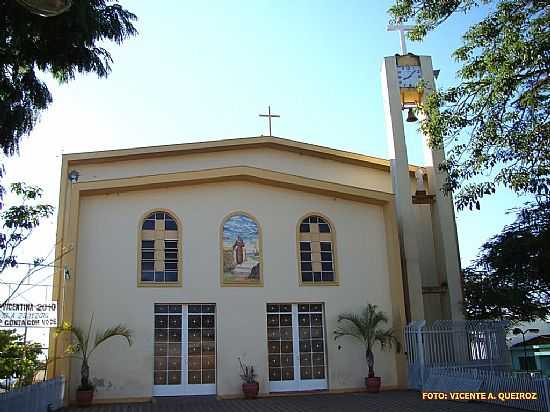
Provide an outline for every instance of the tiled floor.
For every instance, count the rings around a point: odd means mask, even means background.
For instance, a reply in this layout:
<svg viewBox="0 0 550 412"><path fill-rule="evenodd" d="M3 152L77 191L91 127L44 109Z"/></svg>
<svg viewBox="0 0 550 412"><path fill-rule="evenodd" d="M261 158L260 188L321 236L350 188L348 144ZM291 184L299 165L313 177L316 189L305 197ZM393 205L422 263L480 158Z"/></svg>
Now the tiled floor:
<svg viewBox="0 0 550 412"><path fill-rule="evenodd" d="M471 403L444 401L424 401L420 399L420 394L412 391L388 391L377 394L358 393L354 394L327 394L296 396L281 396L248 400L241 399L233 400L218 400L214 397L159 398L151 403L100 405L87 408L85 412L252 412L288 412L292 411L301 412L387 412L396 411L400 412L423 411L497 412L512 412L518 410L502 406L484 403ZM74 407L62 410L66 412L74 412L80 409Z"/></svg>

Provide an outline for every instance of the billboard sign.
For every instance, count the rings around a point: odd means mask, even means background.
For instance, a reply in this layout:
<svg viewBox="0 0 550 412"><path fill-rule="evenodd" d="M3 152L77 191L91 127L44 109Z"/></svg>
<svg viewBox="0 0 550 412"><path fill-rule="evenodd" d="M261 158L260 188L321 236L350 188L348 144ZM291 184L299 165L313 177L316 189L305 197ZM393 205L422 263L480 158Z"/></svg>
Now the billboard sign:
<svg viewBox="0 0 550 412"><path fill-rule="evenodd" d="M57 327L57 301L42 302L19 303L11 302L0 305L0 328L30 327L35 328L46 328Z"/></svg>

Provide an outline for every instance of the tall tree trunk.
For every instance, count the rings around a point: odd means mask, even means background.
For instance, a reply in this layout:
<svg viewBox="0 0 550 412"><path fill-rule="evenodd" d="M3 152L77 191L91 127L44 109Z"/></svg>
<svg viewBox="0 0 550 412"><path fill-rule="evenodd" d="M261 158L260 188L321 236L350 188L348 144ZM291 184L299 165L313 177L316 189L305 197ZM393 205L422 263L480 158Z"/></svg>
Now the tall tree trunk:
<svg viewBox="0 0 550 412"><path fill-rule="evenodd" d="M374 356L372 350L369 348L367 348L366 351L366 357L368 368L368 377L374 377Z"/></svg>
<svg viewBox="0 0 550 412"><path fill-rule="evenodd" d="M89 366L86 358L85 357L82 361L81 372L81 387L86 390L90 389L89 374Z"/></svg>

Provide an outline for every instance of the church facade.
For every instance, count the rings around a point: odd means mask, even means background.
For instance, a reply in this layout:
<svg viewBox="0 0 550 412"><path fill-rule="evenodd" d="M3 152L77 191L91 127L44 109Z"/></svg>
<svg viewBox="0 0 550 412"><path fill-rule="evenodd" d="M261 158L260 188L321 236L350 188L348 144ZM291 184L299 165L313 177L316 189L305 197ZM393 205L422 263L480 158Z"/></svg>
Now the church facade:
<svg viewBox="0 0 550 412"><path fill-rule="evenodd" d="M333 340L339 313L360 311L368 301L385 312L398 336L407 320L411 298L404 275L389 161L274 137L262 137L63 155L56 252L62 269L55 273L53 298L59 302L60 319L87 329L93 313L94 328L103 329L122 323L133 331L133 345L129 348L122 339L109 341L95 352L90 365L99 401L145 400L152 397L206 394L235 397L241 393L240 362L254 366L262 393L319 390L340 391L362 389L367 372L363 346L350 339ZM73 399L79 380L80 363L61 357L68 343L67 337L50 335L50 359L54 359L48 373L67 376L67 394ZM403 353L375 351L375 369L386 389L406 386L406 362ZM430 212L422 206L415 213L419 241L425 246L419 262L425 268L435 267ZM436 318L445 317L444 297L436 301L426 288ZM417 190L418 168L409 165L411 195ZM421 183L430 191L428 178Z"/></svg>

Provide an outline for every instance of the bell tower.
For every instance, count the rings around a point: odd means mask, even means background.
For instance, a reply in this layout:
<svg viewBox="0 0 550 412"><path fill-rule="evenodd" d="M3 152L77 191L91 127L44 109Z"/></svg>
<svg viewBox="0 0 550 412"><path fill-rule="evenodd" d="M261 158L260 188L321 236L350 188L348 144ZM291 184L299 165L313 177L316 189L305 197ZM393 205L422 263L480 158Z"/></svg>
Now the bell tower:
<svg viewBox="0 0 550 412"><path fill-rule="evenodd" d="M398 221L407 315L408 320L462 319L462 285L460 271L460 261L453 202L451 194L445 195L442 190L445 176L438 166L445 158L444 149L431 149L428 143L429 136L421 135L424 154L424 166L416 171L409 168L403 116L407 112L407 121L417 121L415 110L435 89L435 77L430 56L419 56L406 52L405 33L411 27L399 25L389 26L387 30L399 30L401 37L401 54L385 57L381 72L385 119L396 211ZM422 80L422 89L417 88Z"/></svg>

